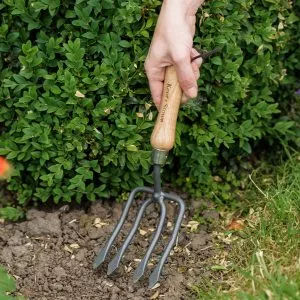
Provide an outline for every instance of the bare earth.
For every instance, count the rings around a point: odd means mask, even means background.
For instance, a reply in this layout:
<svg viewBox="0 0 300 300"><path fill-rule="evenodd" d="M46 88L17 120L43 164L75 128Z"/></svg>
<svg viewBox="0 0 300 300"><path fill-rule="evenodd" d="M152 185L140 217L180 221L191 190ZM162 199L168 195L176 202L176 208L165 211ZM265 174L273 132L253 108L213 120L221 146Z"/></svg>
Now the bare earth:
<svg viewBox="0 0 300 300"><path fill-rule="evenodd" d="M95 256L111 232L122 210L122 204L103 202L95 202L88 209L72 208L65 206L53 212L33 209L27 212L27 221L11 224L5 223L0 225L0 261L17 280L17 290L29 299L38 300L52 300L127 299L141 300L146 299L193 299L190 285L196 282L202 276L209 276L209 259L215 254L208 226L192 223L188 210L178 239L177 245L164 268L159 287L149 290L148 283L149 270L140 282L134 284L132 280L133 272L149 244L159 213L156 207L150 207L147 211L136 237L126 253L118 270L110 276L106 276L107 262L97 270L93 270L92 265ZM168 240L168 234L172 228L173 220L176 210L171 204L168 208L168 218L163 236L155 251L149 265L149 269L153 268ZM126 229L117 242L118 247L135 217L136 208L133 208L126 224ZM216 211L207 209L204 213L205 218L219 219ZM113 247L112 254L116 253L117 247ZM192 234L191 227L197 231Z"/></svg>

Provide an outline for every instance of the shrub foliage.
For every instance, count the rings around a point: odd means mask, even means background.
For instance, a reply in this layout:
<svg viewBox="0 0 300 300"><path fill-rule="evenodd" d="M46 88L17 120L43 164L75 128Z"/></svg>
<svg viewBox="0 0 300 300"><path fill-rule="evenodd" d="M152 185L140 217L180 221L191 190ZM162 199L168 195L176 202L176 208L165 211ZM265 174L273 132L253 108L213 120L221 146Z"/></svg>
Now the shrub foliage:
<svg viewBox="0 0 300 300"><path fill-rule="evenodd" d="M9 189L16 192L20 204L25 204L31 200L44 202L51 198L56 202L65 201L114 197L136 186L152 182L149 171L151 150L149 139L157 111L152 104L143 65L155 26L161 2L156 0L127 0L4 0L0 5L1 20L0 33L0 155L4 155L14 164L15 172L8 184ZM255 143L263 138L273 142L282 139L295 139L297 128L292 116L287 116L285 104L293 102L293 93L286 92L284 97L278 97L279 86L291 87L296 85L294 76L285 76L293 73L300 64L291 63L297 53L297 26L299 19L296 14L294 2L285 0L218 0L207 2L199 13L195 43L208 51L217 46L222 49L220 53L203 64L199 84L199 98L182 108L178 124L175 150L171 156L169 169L176 173L177 183L185 186L190 191L200 195L199 187L205 185L214 190L212 176L217 174L216 167L233 155L243 157L250 154Z"/></svg>

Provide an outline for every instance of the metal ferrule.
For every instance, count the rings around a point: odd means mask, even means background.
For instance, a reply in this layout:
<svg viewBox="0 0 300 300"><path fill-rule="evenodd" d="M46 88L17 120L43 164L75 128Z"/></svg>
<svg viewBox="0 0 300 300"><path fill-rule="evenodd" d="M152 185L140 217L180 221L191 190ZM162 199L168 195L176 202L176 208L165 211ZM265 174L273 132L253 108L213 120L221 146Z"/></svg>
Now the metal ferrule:
<svg viewBox="0 0 300 300"><path fill-rule="evenodd" d="M158 165L164 165L167 159L168 151L164 150L153 149L152 152L152 163Z"/></svg>

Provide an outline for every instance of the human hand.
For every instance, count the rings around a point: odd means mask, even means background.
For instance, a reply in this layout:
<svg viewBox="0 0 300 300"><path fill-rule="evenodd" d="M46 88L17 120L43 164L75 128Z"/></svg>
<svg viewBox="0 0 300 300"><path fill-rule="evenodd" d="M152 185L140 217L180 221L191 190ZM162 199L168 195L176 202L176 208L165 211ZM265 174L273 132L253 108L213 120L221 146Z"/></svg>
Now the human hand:
<svg viewBox="0 0 300 300"><path fill-rule="evenodd" d="M191 58L200 54L193 48L193 39L195 32L196 13L198 9L205 0L164 0L147 57L145 63L145 67L153 100L156 106L159 107L161 100L163 89L163 85L165 74L165 69L167 66L174 65L183 94L182 102L186 102L190 98L196 97L198 89L197 84L197 80L200 75L199 69L202 63L201 58L191 62Z"/></svg>

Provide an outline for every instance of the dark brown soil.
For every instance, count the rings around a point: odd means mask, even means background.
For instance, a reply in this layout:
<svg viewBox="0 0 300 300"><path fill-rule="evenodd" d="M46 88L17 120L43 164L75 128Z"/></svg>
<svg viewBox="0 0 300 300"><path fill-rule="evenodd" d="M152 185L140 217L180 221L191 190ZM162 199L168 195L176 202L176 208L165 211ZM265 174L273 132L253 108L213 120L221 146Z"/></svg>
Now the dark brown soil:
<svg viewBox="0 0 300 300"><path fill-rule="evenodd" d="M163 270L160 285L151 290L147 289L148 283L149 270L141 281L135 284L132 280L132 274L139 261L143 256L151 238L159 213L154 206L149 208L140 227L140 231L127 251L118 270L111 276L106 276L107 262L97 270L93 270L92 265L95 256L111 232L122 210L122 205L95 202L85 211L81 209L70 209L67 205L52 213L33 209L27 212L27 221L19 223L9 224L0 222L0 262L17 280L17 290L29 299L44 300L119 299L133 299L137 300L148 299L193 299L190 286L196 282L209 269L209 260L215 253L207 225L199 225L196 232L191 232L191 225L195 228L197 224L191 223L189 213L187 213L176 246ZM149 265L149 269L152 269L168 239L176 210L173 205L169 205L166 229ZM130 228L131 222L135 217L136 209L133 208L125 225L126 232ZM214 210L206 211L206 218L218 218L218 214ZM118 247L122 238L124 239L125 231L117 242ZM116 252L117 247L113 247L112 254Z"/></svg>

